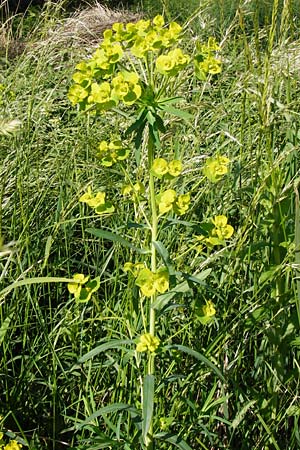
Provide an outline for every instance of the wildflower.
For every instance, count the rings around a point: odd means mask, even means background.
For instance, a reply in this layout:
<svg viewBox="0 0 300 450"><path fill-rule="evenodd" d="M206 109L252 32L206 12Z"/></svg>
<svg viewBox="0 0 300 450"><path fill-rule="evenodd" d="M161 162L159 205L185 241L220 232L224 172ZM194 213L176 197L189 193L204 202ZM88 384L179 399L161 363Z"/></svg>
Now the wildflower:
<svg viewBox="0 0 300 450"><path fill-rule="evenodd" d="M173 204L175 201L177 196L175 191L171 189L168 189L162 193L158 195L157 195L156 199L158 204L159 212L161 214L163 214L169 211L173 208Z"/></svg>
<svg viewBox="0 0 300 450"><path fill-rule="evenodd" d="M94 76L94 72L96 71L92 68L91 64L85 61L83 61L75 66L77 70L74 74L72 78L77 84L82 85L82 87L87 88L91 83Z"/></svg>
<svg viewBox="0 0 300 450"><path fill-rule="evenodd" d="M175 62L169 54L165 54L167 55L161 55L157 58L156 63L156 69L158 73L165 75L170 75L172 72L175 66Z"/></svg>
<svg viewBox="0 0 300 450"><path fill-rule="evenodd" d="M203 172L206 177L212 182L215 183L219 181L224 175L228 173L228 166L230 162L230 161L227 157L219 155L221 156L211 157L207 159L203 168Z"/></svg>
<svg viewBox="0 0 300 450"><path fill-rule="evenodd" d="M111 93L112 95L110 83L106 81L105 81L100 84L96 83L92 83L91 86L91 91L89 96L88 97L88 103L95 103L99 109L107 110L115 106L116 106L117 103L113 97L112 99Z"/></svg>
<svg viewBox="0 0 300 450"><path fill-rule="evenodd" d="M144 333L146 334L141 335L139 339L139 341L136 346L136 351L139 352L145 352L147 351L153 353L157 350L160 344L160 340L156 337L149 333Z"/></svg>
<svg viewBox="0 0 300 450"><path fill-rule="evenodd" d="M89 301L93 293L97 291L100 285L100 281L99 277L89 281L89 277L78 273L73 276L74 282L68 283L67 287L69 292L74 295L75 300L82 303Z"/></svg>
<svg viewBox="0 0 300 450"><path fill-rule="evenodd" d="M152 47L150 43L150 40L145 38L139 37L141 38L136 39L134 44L131 48L131 53L138 58L145 58L148 51L149 51L153 48Z"/></svg>
<svg viewBox="0 0 300 450"><path fill-rule="evenodd" d="M114 32L113 39L117 41L122 41L124 37L125 33L124 23L114 23L112 26L112 30ZM107 31L110 32L111 30L106 30L104 33L104 40L105 38L106 40L106 36L105 34Z"/></svg>
<svg viewBox="0 0 300 450"><path fill-rule="evenodd" d="M171 22L168 28L165 28L161 30L161 36L162 42L161 46L165 48L168 48L175 44L178 41L182 28L177 22Z"/></svg>
<svg viewBox="0 0 300 450"><path fill-rule="evenodd" d="M234 231L234 229L231 225L227 224L228 218L224 215L218 215L217 217L216 215L212 221L214 223L215 227L211 232L212 236L216 236L221 240L229 239L232 235Z"/></svg>
<svg viewBox="0 0 300 450"><path fill-rule="evenodd" d="M211 300L208 300L205 305L202 306L203 315L206 317L211 317L215 316L216 312L215 306Z"/></svg>
<svg viewBox="0 0 300 450"><path fill-rule="evenodd" d="M115 208L114 207L110 201L106 201L106 193L104 192L100 192L96 193L96 195L93 194L90 187L88 187L88 189L86 193L82 195L79 199L79 202L82 202L87 204L94 209L97 214L110 213L114 212Z"/></svg>
<svg viewBox="0 0 300 450"><path fill-rule="evenodd" d="M181 215L187 212L189 208L190 200L190 193L178 195L176 193L173 189L169 189L156 196L156 200L158 204L159 214L163 214L173 209L176 214Z"/></svg>
<svg viewBox="0 0 300 450"><path fill-rule="evenodd" d="M109 142L102 140L99 145L99 151L96 156L101 160L101 164L105 166L109 167L118 161L122 161L122 160L126 159L129 153L129 150L123 147L121 140L114 140L108 143Z"/></svg>
<svg viewBox="0 0 300 450"><path fill-rule="evenodd" d="M20 445L16 440L11 440L6 446L5 444L4 450L20 450L22 447L21 443Z"/></svg>
<svg viewBox="0 0 300 450"><path fill-rule="evenodd" d="M153 19L153 25L154 25L156 29L161 29L165 24L165 23L164 19L162 15L156 15Z"/></svg>
<svg viewBox="0 0 300 450"><path fill-rule="evenodd" d="M212 56L204 57L201 54L200 56L196 56L194 60L195 70L195 74L198 79L204 81L206 80L208 74L214 75L220 73L222 69L221 62L220 60Z"/></svg>
<svg viewBox="0 0 300 450"><path fill-rule="evenodd" d="M183 53L181 49L176 48L163 55L158 56L156 63L156 71L163 75L175 75L187 65L189 61L189 57Z"/></svg>
<svg viewBox="0 0 300 450"><path fill-rule="evenodd" d="M131 105L135 103L140 97L142 92L141 87L139 84L139 76L134 72L130 72L125 71L117 73L117 76L113 78L111 83L112 87L112 97L116 102L120 100L126 105Z"/></svg>
<svg viewBox="0 0 300 450"><path fill-rule="evenodd" d="M75 273L73 277L74 281L69 283L68 283L67 287L69 292L75 296L75 298L78 298L80 295L81 290L83 285L89 280L89 276L86 276L82 274L78 273Z"/></svg>
<svg viewBox="0 0 300 450"><path fill-rule="evenodd" d="M179 176L182 171L182 164L180 160L174 160L170 162L168 166L168 172L171 177L175 177Z"/></svg>
<svg viewBox="0 0 300 450"><path fill-rule="evenodd" d="M182 170L182 165L181 161L177 160L174 160L168 163L164 158L156 158L153 162L151 170L152 174L158 178L162 178L165 176L170 179L179 176Z"/></svg>
<svg viewBox="0 0 300 450"><path fill-rule="evenodd" d="M166 160L162 158L156 158L153 162L151 170L153 174L154 175L159 178L162 178L167 172L168 174L168 164Z"/></svg>
<svg viewBox="0 0 300 450"><path fill-rule="evenodd" d="M149 268L143 268L138 274L135 284L140 287L142 294L147 297L151 297L153 295L157 292L162 293L166 292L169 288L169 276L168 272L166 268L161 268L154 274Z"/></svg>
<svg viewBox="0 0 300 450"><path fill-rule="evenodd" d="M208 301L198 309L196 310L197 318L203 325L210 323L213 319L216 313L216 311L214 303L210 300L208 300Z"/></svg>
<svg viewBox="0 0 300 450"><path fill-rule="evenodd" d="M89 95L89 91L87 90L79 84L75 84L71 86L68 93L68 97L71 103L74 105L78 103L83 102Z"/></svg>
<svg viewBox="0 0 300 450"><path fill-rule="evenodd" d="M133 185L129 184L124 185L122 188L122 195L126 195L133 194L133 198L135 194L136 195L141 194L141 195L145 193L145 186L139 181L134 184Z"/></svg>
<svg viewBox="0 0 300 450"><path fill-rule="evenodd" d="M208 73L213 75L221 72L222 68L222 64L220 60L215 57L215 52L221 49L216 42L214 38L210 37L208 40L207 44L197 43L196 45L198 52L194 60L195 72L196 77L201 80L206 80Z"/></svg>
<svg viewBox="0 0 300 450"><path fill-rule="evenodd" d="M139 272L143 269L144 269L144 264L140 262L134 263L130 262L126 262L123 267L123 270L126 272L130 272L134 275L133 276L137 277Z"/></svg>
<svg viewBox="0 0 300 450"><path fill-rule="evenodd" d="M178 196L174 204L173 208L175 213L179 215L183 215L184 214L188 211L190 202L190 195L188 192L187 194L183 194Z"/></svg>

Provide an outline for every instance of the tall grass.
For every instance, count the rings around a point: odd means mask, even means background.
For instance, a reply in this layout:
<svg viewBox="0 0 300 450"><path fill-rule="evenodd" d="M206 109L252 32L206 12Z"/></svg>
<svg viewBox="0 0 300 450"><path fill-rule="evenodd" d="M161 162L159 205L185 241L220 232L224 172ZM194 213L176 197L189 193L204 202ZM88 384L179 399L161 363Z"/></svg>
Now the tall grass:
<svg viewBox="0 0 300 450"><path fill-rule="evenodd" d="M188 108L195 116L192 124L173 119L170 123L171 132L164 138L169 151L182 157L185 164L185 187L193 193L193 208L174 234L173 221L166 222L162 237L178 270L196 275L208 268L212 271L202 284L195 285L186 293L178 296L168 310L161 309L159 318L162 336L166 333L171 342L188 346L200 352L219 367L226 379L225 384L206 366L188 355L168 353L157 369L160 384L156 394L157 428L172 433L181 433L192 449L295 449L299 448L299 276L299 213L297 209L299 184L299 90L300 46L297 35L297 19L292 12L295 2L275 2L259 2L266 9L259 15L254 2L244 2L237 11L234 2L207 2L189 24L186 43L197 34L217 34L222 43L223 72L200 89L195 84L188 94ZM120 177L118 171L104 172L94 156L97 143L122 126L125 119L89 118L71 108L66 96L74 67L88 50L58 46L47 37L63 18L59 8L50 5L32 25L29 44L23 54L11 59L7 50L1 60L1 103L4 119L19 119L24 125L16 136L2 136L0 149L1 195L0 234L6 243L14 240L13 253L4 253L0 260L0 349L0 424L7 437L16 437L31 449L102 448L93 438L102 432L119 439L120 448L140 448L134 440L129 447L122 443L132 431L127 411L93 416L86 428L85 419L112 402L138 405L139 393L134 382L143 369L122 351L110 350L80 365L78 359L97 345L110 339L133 338L142 327L136 287L130 284L121 266L131 257L131 250L87 234L86 228L94 226L142 239L140 231L130 224L130 205L108 218L90 217L77 200L89 184L113 194ZM4 296L2 289L18 280L40 276L70 276L78 271L100 276L100 289L92 302L79 305L70 298L64 285L47 283L21 287ZM216 214L226 214L235 229L235 237L227 247L205 256L191 249L200 224ZM231 174L207 195L208 185L202 181L203 157L217 153L226 154L232 161ZM216 321L204 327L197 319L197 309L205 297L213 300L217 307ZM11 18L8 31L10 37L18 18ZM174 448L172 444L160 444L162 449ZM168 14L177 14L169 4Z"/></svg>

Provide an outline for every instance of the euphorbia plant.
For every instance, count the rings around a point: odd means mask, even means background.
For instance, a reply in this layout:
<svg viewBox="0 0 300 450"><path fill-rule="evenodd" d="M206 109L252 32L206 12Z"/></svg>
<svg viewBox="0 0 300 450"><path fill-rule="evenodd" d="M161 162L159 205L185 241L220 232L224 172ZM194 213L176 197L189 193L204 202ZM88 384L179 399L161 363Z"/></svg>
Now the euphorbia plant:
<svg viewBox="0 0 300 450"><path fill-rule="evenodd" d="M122 190L122 195L130 195L135 205L139 206L141 196L145 202L140 208L150 230L147 248L143 249L141 260L127 262L123 269L134 277L142 298L147 300L140 303L144 320L144 331L136 340L136 352L145 353L147 360L142 389L142 426L140 443L143 448L152 449L156 439L164 439L172 443L172 439L163 433L155 435L153 426L155 355L163 351L157 330L156 313L158 296L167 292L176 273L170 264L168 252L160 240L160 222L171 214L182 216L188 212L192 200L189 192L178 192L175 187L176 179L182 174L183 162L176 158L166 159L162 149L162 136L166 131L165 115L174 115L186 120L192 118L190 114L175 107L182 99L178 94L184 82L194 76L203 81L207 76L221 72L221 61L215 56L219 48L214 39L210 38L207 44L197 44L195 54L189 55L181 47L182 27L174 21L167 25L159 14L152 21L146 20L128 24L116 23L104 33L104 39L91 58L78 64L73 78L74 82L69 91L69 100L81 110L94 115L120 112L120 109L130 110L134 119L125 132L126 137L134 142L135 147L136 163L146 160L145 175L147 183L131 179L126 168L126 159L130 152L129 146L118 139L100 142L98 157L101 165L109 168L115 164L119 164L125 176L125 184ZM90 281L82 274L75 274L73 283L68 284L70 293L82 301L88 301L99 285L97 279ZM90 189L78 199L92 207L97 214L113 214L116 208L106 197L105 192L94 192ZM221 155L210 159L204 173L213 182L218 181L227 171L229 160ZM221 245L225 239L231 236L225 216L219 216L214 219L217 243ZM203 315L212 318L216 311L211 301L202 307ZM114 240L113 234L94 229L95 234ZM96 352L84 356L81 361L86 360ZM189 449L185 442L181 448ZM216 366L215 371L221 376ZM148 154L143 155L144 148ZM221 229L227 231L222 234Z"/></svg>

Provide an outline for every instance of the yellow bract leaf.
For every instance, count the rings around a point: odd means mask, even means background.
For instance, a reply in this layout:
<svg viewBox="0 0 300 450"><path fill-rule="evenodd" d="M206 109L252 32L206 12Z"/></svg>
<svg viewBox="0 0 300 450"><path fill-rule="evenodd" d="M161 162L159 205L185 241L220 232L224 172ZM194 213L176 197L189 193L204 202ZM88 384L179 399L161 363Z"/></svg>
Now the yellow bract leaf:
<svg viewBox="0 0 300 450"><path fill-rule="evenodd" d="M148 351L152 353L154 353L158 348L160 344L160 340L156 337L149 333L144 333L146 334L141 335L137 344L136 349L137 352L144 352Z"/></svg>

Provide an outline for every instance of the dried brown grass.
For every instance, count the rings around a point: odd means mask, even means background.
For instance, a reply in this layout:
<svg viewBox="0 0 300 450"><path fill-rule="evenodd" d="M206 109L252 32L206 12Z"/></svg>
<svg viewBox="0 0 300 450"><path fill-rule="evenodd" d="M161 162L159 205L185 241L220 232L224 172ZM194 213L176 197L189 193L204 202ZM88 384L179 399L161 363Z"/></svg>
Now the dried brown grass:
<svg viewBox="0 0 300 450"><path fill-rule="evenodd" d="M24 41L13 37L7 24L3 24L0 29L0 55L5 55L9 58L13 58L18 56L25 51L33 51L37 54L44 51L59 51L63 49L69 50L75 48L87 50L96 46L101 40L103 35L103 31L111 27L113 23L118 22L128 23L129 22L134 22L140 19L141 15L130 12L126 10L113 10L97 3L82 10L78 10L69 17L65 19L61 19L51 24L42 37L39 34L39 29L37 25L37 32L29 37Z"/></svg>

